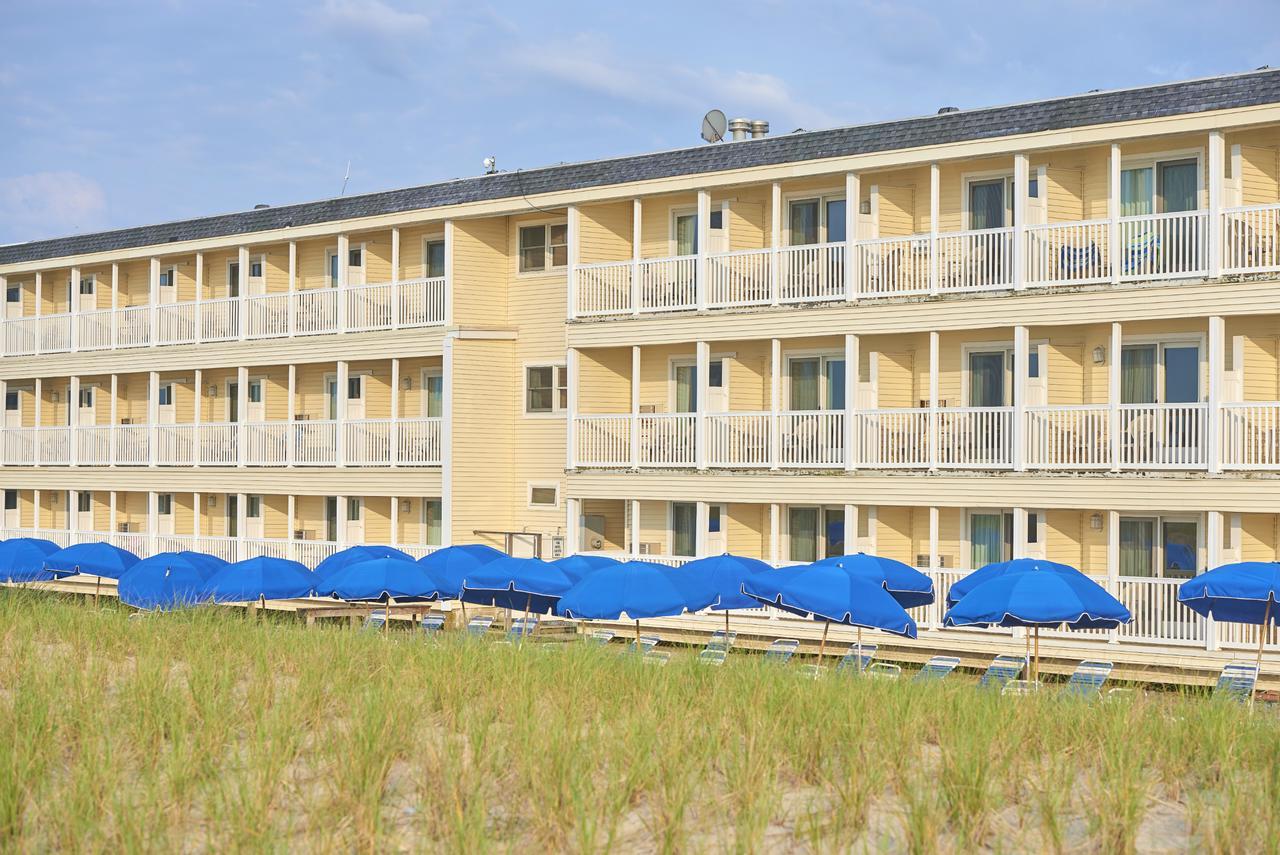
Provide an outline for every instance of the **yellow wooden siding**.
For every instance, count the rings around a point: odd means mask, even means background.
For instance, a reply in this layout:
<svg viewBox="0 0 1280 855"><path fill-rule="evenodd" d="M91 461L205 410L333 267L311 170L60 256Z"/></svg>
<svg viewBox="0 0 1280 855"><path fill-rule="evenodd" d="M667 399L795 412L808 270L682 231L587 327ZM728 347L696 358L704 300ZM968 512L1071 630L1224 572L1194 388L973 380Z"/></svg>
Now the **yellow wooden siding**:
<svg viewBox="0 0 1280 855"><path fill-rule="evenodd" d="M1046 169L1046 186L1042 191L1046 196L1048 222L1069 222L1085 219L1084 186L1084 175L1082 170L1074 168L1051 168Z"/></svg>
<svg viewBox="0 0 1280 855"><path fill-rule="evenodd" d="M524 483L517 484L516 459L544 461L557 459L555 442L516 449L511 415L517 405L518 391L514 343L508 340L461 340L454 341L452 370L454 407L452 468L453 494L452 521L454 541L460 543L480 541L502 547L503 541L499 538L472 534L476 530L511 530L513 500L524 500ZM558 461L563 461L563 422L558 419L561 436ZM548 425L555 426L557 421L543 420Z"/></svg>
<svg viewBox="0 0 1280 855"><path fill-rule="evenodd" d="M606 205L583 206L580 210L579 263L586 264L597 262L628 260L632 255L632 232L633 206L631 201Z"/></svg>
<svg viewBox="0 0 1280 855"><path fill-rule="evenodd" d="M1280 517L1274 514L1242 514L1240 521L1240 560L1247 561L1273 562L1277 560L1279 540L1278 541L1277 522Z"/></svg>
<svg viewBox="0 0 1280 855"><path fill-rule="evenodd" d="M916 187L912 186L897 186L880 184L878 188L878 233L880 238L909 235L928 230L927 220L929 212L927 190L923 203L924 228L920 230L917 214Z"/></svg>
<svg viewBox="0 0 1280 855"><path fill-rule="evenodd" d="M585 542L581 545L584 552L599 550L604 551L622 551L627 548L626 535L627 522L625 501L619 500L588 500L583 500L581 512L584 517L599 517L604 521L602 543L597 547L595 543Z"/></svg>
<svg viewBox="0 0 1280 855"><path fill-rule="evenodd" d="M582 351L579 360L579 411L584 414L628 413L631 408L631 348L613 348Z"/></svg>
<svg viewBox="0 0 1280 855"><path fill-rule="evenodd" d="M721 522L725 528L725 539L727 551L734 554L763 559L768 557L768 537L769 527L768 506L759 504L732 503L727 506L727 517Z"/></svg>

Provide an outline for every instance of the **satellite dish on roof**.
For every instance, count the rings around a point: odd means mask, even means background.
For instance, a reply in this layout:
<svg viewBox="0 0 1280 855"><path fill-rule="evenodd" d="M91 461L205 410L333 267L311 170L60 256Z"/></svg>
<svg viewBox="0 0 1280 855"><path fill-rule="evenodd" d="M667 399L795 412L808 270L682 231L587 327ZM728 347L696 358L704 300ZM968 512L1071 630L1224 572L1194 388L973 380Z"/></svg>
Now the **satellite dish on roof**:
<svg viewBox="0 0 1280 855"><path fill-rule="evenodd" d="M725 114L721 110L713 109L706 113L702 122L701 136L704 141L711 143L722 141L727 129L727 122Z"/></svg>

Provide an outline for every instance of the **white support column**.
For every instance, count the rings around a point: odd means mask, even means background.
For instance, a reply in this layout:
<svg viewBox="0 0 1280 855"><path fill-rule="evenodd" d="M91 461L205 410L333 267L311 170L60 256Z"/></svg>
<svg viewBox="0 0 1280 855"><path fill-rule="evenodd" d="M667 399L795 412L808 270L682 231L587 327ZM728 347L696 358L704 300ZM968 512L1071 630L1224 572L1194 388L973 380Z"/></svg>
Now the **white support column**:
<svg viewBox="0 0 1280 855"><path fill-rule="evenodd" d="M630 530L631 540L629 545L630 555L633 559L638 559L640 555L640 536L641 532L640 501L636 499L628 499L627 504L630 523Z"/></svg>
<svg viewBox="0 0 1280 855"><path fill-rule="evenodd" d="M453 325L454 321L454 220L445 220L444 227L445 276L444 291L444 317L443 322L446 327ZM446 389L448 384L446 374ZM444 545L448 545L447 540Z"/></svg>
<svg viewBox="0 0 1280 855"><path fill-rule="evenodd" d="M577 498L566 498L565 504L566 508L566 554L571 555L576 554L581 551L581 500Z"/></svg>
<svg viewBox="0 0 1280 855"><path fill-rule="evenodd" d="M159 371L150 371L148 381L147 422L148 444L148 459L150 467L156 467L158 456L157 452L158 436L158 411Z"/></svg>
<svg viewBox="0 0 1280 855"><path fill-rule="evenodd" d="M696 508L695 557L699 558L707 556L707 538L709 526L709 504L704 501L696 501Z"/></svg>
<svg viewBox="0 0 1280 855"><path fill-rule="evenodd" d="M0 379L0 414L4 413L4 403L7 397L7 381ZM0 440L3 440L3 434L7 427L1 420L0 422ZM0 469L5 465L5 455L0 452ZM0 287L4 287L1 282ZM22 425L19 421L19 427Z"/></svg>
<svg viewBox="0 0 1280 855"><path fill-rule="evenodd" d="M847 301L856 303L860 294L860 269L857 263L857 249L856 245L858 214L860 203L860 178L857 173L847 172L845 176L845 242L844 257L845 295Z"/></svg>
<svg viewBox="0 0 1280 855"><path fill-rule="evenodd" d="M236 530L237 534L234 546L237 560L243 560L246 556L244 545L246 535L247 517L247 495L243 493L237 493L237 521ZM345 512L344 508L339 508L339 520L340 530L345 518Z"/></svg>
<svg viewBox="0 0 1280 855"><path fill-rule="evenodd" d="M446 334L443 344L442 368L441 475L441 546L453 545L452 533L452 510L453 498L452 483L453 409L452 405L454 382L452 370L454 350L456 339L453 334ZM451 287L452 279L446 280L446 291Z"/></svg>
<svg viewBox="0 0 1280 855"><path fill-rule="evenodd" d="M1111 471L1118 471L1121 467L1121 414L1120 407L1121 395L1122 329L1120 322L1113 322L1111 326L1111 341L1108 355L1109 429Z"/></svg>
<svg viewBox="0 0 1280 855"><path fill-rule="evenodd" d="M578 390L580 353L577 348L569 347L567 351L566 362L566 387L567 395L566 430L566 465L569 470L577 469L576 442L576 422L578 410Z"/></svg>
<svg viewBox="0 0 1280 855"><path fill-rule="evenodd" d="M770 417L769 428L770 432L769 451L770 469L775 470L780 469L780 449L781 439L780 422L781 400L781 373L782 369L781 342L780 338L772 338L771 343L770 372Z"/></svg>
<svg viewBox="0 0 1280 855"><path fill-rule="evenodd" d="M247 328L247 314L246 307L249 273L249 250L247 246L239 246L238 253L237 304L236 308L238 321L238 337L243 340L246 336Z"/></svg>
<svg viewBox="0 0 1280 855"><path fill-rule="evenodd" d="M248 421L248 368L240 365L237 369L237 403L238 423L232 427L236 437L237 457L237 465L243 468L246 464L246 449L248 442L248 432L246 428ZM342 400L342 395L345 390L340 389L339 399ZM341 431L339 427L339 436Z"/></svg>
<svg viewBox="0 0 1280 855"><path fill-rule="evenodd" d="M858 505L845 503L843 509L843 519L845 554L856 554L862 551L860 547L858 533Z"/></svg>
<svg viewBox="0 0 1280 855"><path fill-rule="evenodd" d="M1225 324L1223 316L1210 316L1208 323L1208 386L1206 424L1206 450L1207 468L1210 473L1215 474L1221 471L1222 453L1221 416L1222 391L1225 360Z"/></svg>
<svg viewBox="0 0 1280 855"><path fill-rule="evenodd" d="M1015 290L1024 290L1026 286L1026 259L1025 259L1029 161L1026 153L1016 153L1014 157L1013 213L1014 225L1012 256Z"/></svg>
<svg viewBox="0 0 1280 855"><path fill-rule="evenodd" d="M75 543L79 542L79 499L80 491L71 489L67 491L67 528L70 534L70 542Z"/></svg>
<svg viewBox="0 0 1280 855"><path fill-rule="evenodd" d="M115 372L110 377L110 388L109 415L110 423L108 435L109 447L109 467L116 467L116 451L117 447L116 436L119 429L118 410L118 376Z"/></svg>
<svg viewBox="0 0 1280 855"><path fill-rule="evenodd" d="M930 165L930 194L929 203L930 215L928 283L930 295L935 294L939 291L939 258L938 243L940 208L940 165L933 161Z"/></svg>
<svg viewBox="0 0 1280 855"><path fill-rule="evenodd" d="M843 434L844 458L844 470L849 471L855 470L858 460L858 420L857 397L858 367L860 359L860 342L857 334L845 334L844 339L845 373L844 380L844 396L845 400Z"/></svg>
<svg viewBox="0 0 1280 855"><path fill-rule="evenodd" d="M286 452L286 468L292 468L296 461L296 449L298 441L298 431L296 409L296 396L297 374L296 364L291 362L288 367L286 414L288 429L288 442Z"/></svg>
<svg viewBox="0 0 1280 855"><path fill-rule="evenodd" d="M337 330L344 333L347 329L347 293L349 268L349 237L343 232L337 236L337 262L336 266L338 276L336 302Z"/></svg>
<svg viewBox="0 0 1280 855"><path fill-rule="evenodd" d="M640 346L633 345L631 349L631 371L630 410L631 414L630 435L630 464L633 469L639 468L640 462L640 399L641 361L642 355Z"/></svg>
<svg viewBox="0 0 1280 855"><path fill-rule="evenodd" d="M401 543L399 524L399 497L392 495L390 498L390 516L391 544L394 546Z"/></svg>
<svg viewBox="0 0 1280 855"><path fill-rule="evenodd" d="M1012 546L1014 558L1022 558L1026 556L1026 551L1028 532L1028 515L1026 507L1013 507L1013 542Z"/></svg>
<svg viewBox="0 0 1280 855"><path fill-rule="evenodd" d="M117 491L111 489L109 492L108 516L109 534L113 538L117 531L118 527L118 512Z"/></svg>
<svg viewBox="0 0 1280 855"><path fill-rule="evenodd" d="M940 333L932 330L929 334L929 405L927 417L928 425L928 460L930 470L937 470L939 461L939 415L938 411L939 395L939 367Z"/></svg>
<svg viewBox="0 0 1280 855"><path fill-rule="evenodd" d="M192 521L192 537L197 540L202 536L203 494L197 491L192 493L193 508ZM193 543L193 549L199 551L199 545Z"/></svg>
<svg viewBox="0 0 1280 855"><path fill-rule="evenodd" d="M696 346L696 401L695 424L695 465L700 470L705 469L707 465L706 447L707 443L706 418L709 387L708 379L710 358L710 344L705 341L697 341Z"/></svg>
<svg viewBox="0 0 1280 855"><path fill-rule="evenodd" d="M199 342L203 340L202 319L202 309L204 286L204 256L203 252L196 252L195 257L194 282L195 293L194 318L194 341Z"/></svg>
<svg viewBox="0 0 1280 855"><path fill-rule="evenodd" d="M643 223L643 207L641 198L634 198L632 206L632 256L630 280L630 310L633 315L639 315L641 308L641 283L640 264L642 257L643 239L642 235Z"/></svg>
<svg viewBox="0 0 1280 855"><path fill-rule="evenodd" d="M335 460L336 466L343 468L346 464L347 449L345 449L349 374L349 363L345 360L338 360L336 368L336 379L337 391L336 399Z"/></svg>
<svg viewBox="0 0 1280 855"><path fill-rule="evenodd" d="M287 495L287 537L289 541L289 558L293 560L297 560L297 554L296 535L297 531L296 522L296 496L292 492Z"/></svg>
<svg viewBox="0 0 1280 855"><path fill-rule="evenodd" d="M1121 232L1119 222L1121 198L1120 180L1121 176L1121 149L1119 143L1112 143L1109 151L1108 212L1109 221L1108 232L1108 256L1110 264L1110 279L1113 284L1118 283L1121 271L1121 260L1123 252L1121 246Z"/></svg>
<svg viewBox="0 0 1280 855"><path fill-rule="evenodd" d="M1224 517L1222 512L1211 510L1206 513L1206 551L1207 569L1213 569L1224 563L1223 552L1224 530ZM1206 631L1205 636L1206 650L1213 651L1218 649L1218 635L1215 621L1210 617L1206 622Z"/></svg>
<svg viewBox="0 0 1280 855"><path fill-rule="evenodd" d="M928 567L931 572L939 568L939 544L940 514L938 506L929 506L929 528Z"/></svg>
<svg viewBox="0 0 1280 855"><path fill-rule="evenodd" d="M80 387L80 379L78 375L72 375L69 379L68 399L67 404L68 409L69 439L68 445L69 465L73 467L78 466L79 424L80 409L79 405Z"/></svg>
<svg viewBox="0 0 1280 855"><path fill-rule="evenodd" d="M1225 167L1224 137L1222 130L1214 130L1209 133L1208 146L1208 188L1209 192L1208 265L1209 278L1220 277L1223 258L1223 219L1221 214L1223 206Z"/></svg>
<svg viewBox="0 0 1280 855"><path fill-rule="evenodd" d="M867 540L863 550L870 554L877 554L878 548L878 505L873 505L866 508L867 526Z"/></svg>
<svg viewBox="0 0 1280 855"><path fill-rule="evenodd" d="M148 551L149 555L155 555L159 551L157 547L158 509L158 505L157 490L148 490L147 523L147 535Z"/></svg>
<svg viewBox="0 0 1280 855"><path fill-rule="evenodd" d="M41 490L37 489L33 489L33 529L38 535L41 528L42 516Z"/></svg>
<svg viewBox="0 0 1280 855"><path fill-rule="evenodd" d="M779 503L769 503L769 562L776 565L781 561L781 527L780 520L781 512Z"/></svg>
<svg viewBox="0 0 1280 855"><path fill-rule="evenodd" d="M1022 325L1014 327L1014 351L1013 392L1012 461L1014 470L1020 472L1026 469L1026 452L1025 443L1027 390L1029 366L1029 327Z"/></svg>
<svg viewBox="0 0 1280 855"><path fill-rule="evenodd" d="M293 337L296 332L297 302L297 242L292 240L288 244L288 278L287 329L289 337Z"/></svg>
<svg viewBox="0 0 1280 855"><path fill-rule="evenodd" d="M771 184L771 220L770 243L771 252L770 265L770 284L771 304L775 306L780 305L781 285L781 264L780 251L782 244L782 196L781 183L776 181Z"/></svg>
<svg viewBox="0 0 1280 855"><path fill-rule="evenodd" d="M33 465L39 466L40 462L41 439L39 429L43 426L42 421L43 377L35 377L34 384L33 415L35 428L33 444Z"/></svg>
<svg viewBox="0 0 1280 855"><path fill-rule="evenodd" d="M1118 511L1113 510L1106 512L1107 543L1106 590L1114 596L1119 596L1118 576L1120 548L1119 535L1120 515ZM1109 643L1118 643L1118 631L1114 629L1109 632Z"/></svg>
<svg viewBox="0 0 1280 855"><path fill-rule="evenodd" d="M149 343L152 347L157 346L159 339L159 326L158 315L159 297L160 259L152 256L149 261L149 296L148 300L149 334Z"/></svg>
<svg viewBox="0 0 1280 855"><path fill-rule="evenodd" d="M203 369L195 368L193 376L193 439L191 455L192 466L198 468L201 463L201 443L200 439L201 433L203 394Z"/></svg>
<svg viewBox="0 0 1280 855"><path fill-rule="evenodd" d="M389 460L390 466L394 468L398 464L400 455L399 451L400 387L400 358L392 358L391 363L390 415L391 421L389 432L390 437Z"/></svg>
<svg viewBox="0 0 1280 855"><path fill-rule="evenodd" d="M390 308L392 329L397 329L400 325L400 306L401 302L399 285L400 281L400 227L392 227L391 232L391 283L390 287L391 295L391 303Z"/></svg>
<svg viewBox="0 0 1280 855"><path fill-rule="evenodd" d="M43 274L37 270L34 276L34 283L35 297L34 301L35 317L40 317L43 313ZM37 344L37 351L39 349Z"/></svg>
<svg viewBox="0 0 1280 855"><path fill-rule="evenodd" d="M111 309L110 322L111 326L110 345L112 349L118 347L119 311L119 263L111 263ZM197 272L199 269L201 256L197 253Z"/></svg>
<svg viewBox="0 0 1280 855"><path fill-rule="evenodd" d="M711 202L710 191L699 189L697 197L697 251L695 289L695 304L698 311L705 310L707 301L709 233Z"/></svg>
<svg viewBox="0 0 1280 855"><path fill-rule="evenodd" d="M567 316L569 320L576 319L578 312L578 291L577 272L579 253L581 220L580 211L577 206L571 205L566 208L567 216Z"/></svg>
<svg viewBox="0 0 1280 855"><path fill-rule="evenodd" d="M69 343L70 349L73 353L79 349L78 334L78 320L80 296L80 282L81 272L79 267L72 267L70 271L69 304L68 308L70 316L69 321Z"/></svg>

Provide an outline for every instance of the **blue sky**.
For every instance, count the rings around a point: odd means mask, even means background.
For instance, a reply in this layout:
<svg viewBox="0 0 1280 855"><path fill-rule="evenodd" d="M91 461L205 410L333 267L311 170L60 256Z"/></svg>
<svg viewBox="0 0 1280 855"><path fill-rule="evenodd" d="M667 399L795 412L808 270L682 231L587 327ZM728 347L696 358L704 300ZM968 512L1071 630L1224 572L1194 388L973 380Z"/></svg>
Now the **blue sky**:
<svg viewBox="0 0 1280 855"><path fill-rule="evenodd" d="M990 3L854 0L846 2L685 1L519 3L388 0L198 0L77 2L6 0L0 77L0 244L339 195L350 160L349 194L478 174L486 154L510 169L698 144L699 120L708 107L771 121L774 132L848 124L934 112L941 105L974 107L1280 65L1280 37L1275 0L1251 2L1020 2L998 10Z"/></svg>

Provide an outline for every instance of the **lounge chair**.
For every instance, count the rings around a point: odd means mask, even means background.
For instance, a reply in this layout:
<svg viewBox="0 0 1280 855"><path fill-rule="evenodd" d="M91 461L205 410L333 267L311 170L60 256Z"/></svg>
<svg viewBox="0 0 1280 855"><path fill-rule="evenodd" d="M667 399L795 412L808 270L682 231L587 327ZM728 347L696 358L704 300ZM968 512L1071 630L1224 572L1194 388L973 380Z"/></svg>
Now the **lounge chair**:
<svg viewBox="0 0 1280 855"><path fill-rule="evenodd" d="M860 646L855 644L846 653L836 665L836 671L849 671L860 674L865 672L872 661L878 649L878 644L864 644Z"/></svg>
<svg viewBox="0 0 1280 855"><path fill-rule="evenodd" d="M370 631L380 631L386 628L387 622L387 615L385 611L380 610L372 612L367 616L361 630Z"/></svg>
<svg viewBox="0 0 1280 855"><path fill-rule="evenodd" d="M1058 279L1070 281L1101 276L1102 266L1101 255L1096 244L1092 242L1086 247L1062 246L1059 251L1059 262Z"/></svg>
<svg viewBox="0 0 1280 855"><path fill-rule="evenodd" d="M650 635L644 635L631 642L628 648L629 652L643 655L648 653L656 647L660 640L658 636Z"/></svg>
<svg viewBox="0 0 1280 855"><path fill-rule="evenodd" d="M594 630L587 638L587 641L602 646L606 646L612 641L616 634L613 630Z"/></svg>
<svg viewBox="0 0 1280 855"><path fill-rule="evenodd" d="M643 664L647 665L666 666L669 662L672 654L668 651L655 650L648 650L642 657Z"/></svg>
<svg viewBox="0 0 1280 855"><path fill-rule="evenodd" d="M482 615L471 618L467 626L467 631L469 635L477 637L483 636L487 633L494 622L494 617L487 615Z"/></svg>
<svg viewBox="0 0 1280 855"><path fill-rule="evenodd" d="M1005 682L1001 688L1001 695L1016 696L1026 696L1038 693L1042 689L1042 685L1039 681L1019 679L1010 679Z"/></svg>
<svg viewBox="0 0 1280 855"><path fill-rule="evenodd" d="M1223 667L1213 691L1213 698L1221 698L1240 703L1246 703L1252 698L1258 675L1258 670L1256 664L1243 662L1231 662Z"/></svg>
<svg viewBox="0 0 1280 855"><path fill-rule="evenodd" d="M764 654L765 661L780 664L785 664L792 658L799 646L799 640L786 638L774 640Z"/></svg>
<svg viewBox="0 0 1280 855"><path fill-rule="evenodd" d="M532 616L527 618L517 618L513 619L508 629L506 641L520 641L534 634L538 625L538 616Z"/></svg>
<svg viewBox="0 0 1280 855"><path fill-rule="evenodd" d="M445 618L444 614L432 613L425 616L419 621L419 625L423 633L428 636L433 636L440 632L443 628L445 623Z"/></svg>
<svg viewBox="0 0 1280 855"><path fill-rule="evenodd" d="M727 658L728 650L723 647L711 647L709 646L701 651L698 658L699 663L704 665L719 666L723 665Z"/></svg>
<svg viewBox="0 0 1280 855"><path fill-rule="evenodd" d="M716 630L712 635L708 641L705 649L709 650L719 648L727 651L731 649L736 638L736 632L727 632L724 630Z"/></svg>
<svg viewBox="0 0 1280 855"><path fill-rule="evenodd" d="M1001 689L1011 680L1018 678L1026 667L1027 663L1024 656L998 655L994 659L980 679L978 684L979 688Z"/></svg>
<svg viewBox="0 0 1280 855"><path fill-rule="evenodd" d="M951 656L934 656L929 659L913 679L922 682L945 679L960 663L960 658Z"/></svg>
<svg viewBox="0 0 1280 855"><path fill-rule="evenodd" d="M1101 695L1102 689L1114 667L1113 662L1098 660L1086 660L1079 663L1063 690L1064 694L1071 696L1092 699Z"/></svg>
<svg viewBox="0 0 1280 855"><path fill-rule="evenodd" d="M891 680L899 680L902 670L899 665L882 662L874 662L867 666L865 673L868 677Z"/></svg>
<svg viewBox="0 0 1280 855"><path fill-rule="evenodd" d="M1154 232L1148 232L1141 235L1137 235L1132 238L1125 249L1123 271L1127 275L1155 272L1161 245L1160 235Z"/></svg>

